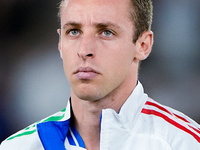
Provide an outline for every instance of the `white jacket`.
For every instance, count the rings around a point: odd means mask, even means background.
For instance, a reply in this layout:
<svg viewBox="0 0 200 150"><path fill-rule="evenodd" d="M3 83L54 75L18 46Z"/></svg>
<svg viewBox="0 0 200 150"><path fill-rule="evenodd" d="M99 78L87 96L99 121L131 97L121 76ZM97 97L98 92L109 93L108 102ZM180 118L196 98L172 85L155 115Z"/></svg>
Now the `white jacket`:
<svg viewBox="0 0 200 150"><path fill-rule="evenodd" d="M130 96L121 108L120 112L117 114L114 110L110 109L102 110L101 121L100 150L200 150L200 126L193 120L181 113L171 108L162 105L151 99L144 93L142 85L138 82L138 84ZM18 132L1 143L0 150L66 150L84 150L80 143L84 144L81 138L69 125L71 107L68 102L67 108L41 121L34 124L23 130ZM68 136L69 132L71 136ZM71 137L71 141L68 137Z"/></svg>

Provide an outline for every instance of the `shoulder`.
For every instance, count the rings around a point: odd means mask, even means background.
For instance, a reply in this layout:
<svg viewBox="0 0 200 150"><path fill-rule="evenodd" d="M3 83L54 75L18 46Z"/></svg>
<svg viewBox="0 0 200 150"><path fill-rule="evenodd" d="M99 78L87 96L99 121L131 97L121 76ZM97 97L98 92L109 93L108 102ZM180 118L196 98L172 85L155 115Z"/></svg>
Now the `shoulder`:
<svg viewBox="0 0 200 150"><path fill-rule="evenodd" d="M155 101L149 98L143 108L142 111L144 121L150 126L151 130L154 130L155 134L166 140L169 144L173 146L177 143L184 142L183 146L197 145L200 150L200 125L190 118L184 114L178 111L166 106L162 105Z"/></svg>
<svg viewBox="0 0 200 150"><path fill-rule="evenodd" d="M35 149L39 150L43 150L43 148L42 144L38 135L37 126L38 124L51 121L61 121L66 119L66 115L65 114L66 108L62 110L42 120L35 123L20 131L12 135L2 142L0 146L0 150L10 149L21 150L27 150L27 149L31 150L35 150Z"/></svg>
<svg viewBox="0 0 200 150"><path fill-rule="evenodd" d="M0 148L0 150L6 150L10 149L21 150L35 150L35 149L39 150L43 150L43 147L41 143L37 134L37 132L32 132L34 133L29 134L19 137L17 137L13 139L7 139L1 143ZM19 136L21 133L18 132Z"/></svg>

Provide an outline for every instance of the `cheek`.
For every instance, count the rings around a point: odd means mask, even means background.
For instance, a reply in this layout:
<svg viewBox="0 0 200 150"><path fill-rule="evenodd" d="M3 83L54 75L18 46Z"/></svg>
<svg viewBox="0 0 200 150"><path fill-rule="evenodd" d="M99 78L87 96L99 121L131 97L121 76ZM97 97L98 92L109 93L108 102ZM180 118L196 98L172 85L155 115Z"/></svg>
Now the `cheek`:
<svg viewBox="0 0 200 150"><path fill-rule="evenodd" d="M75 64L75 57L74 57L75 55L71 49L70 51L70 47L66 46L62 46L62 50L61 52L63 63L64 70L67 77L68 78L70 78L70 75L73 71L73 67Z"/></svg>
<svg viewBox="0 0 200 150"><path fill-rule="evenodd" d="M134 56L134 50L131 49L133 48L120 46L116 47L116 45L114 48L110 50L110 51L105 58L104 57L106 64L105 62L104 66L106 69L106 74L110 77L107 77L111 80L115 80L114 82L118 82L117 80L122 80L127 77L130 72L130 71L132 67Z"/></svg>
<svg viewBox="0 0 200 150"><path fill-rule="evenodd" d="M67 40L66 41L63 37L64 40L62 41L61 50L62 55L64 63L65 62L67 62L71 63L74 59L75 61L75 57L77 57L78 42L75 42L77 43Z"/></svg>
<svg viewBox="0 0 200 150"><path fill-rule="evenodd" d="M116 52L114 53L113 54L111 59L110 57L110 64L112 64L112 66L110 66L110 70L111 68L112 70L115 74L114 73L114 77L116 76L118 78L122 78L122 80L128 76L131 72L134 60L134 54L135 56L134 47L133 48L132 44L127 45L127 46L122 46L118 47ZM125 45L126 45L126 43L124 44Z"/></svg>
<svg viewBox="0 0 200 150"><path fill-rule="evenodd" d="M111 50L109 50L109 53L106 58L108 59L108 64L112 64L112 67L110 68L116 67L120 69L121 70L125 69L131 66L132 63L134 59L135 53L134 45L131 43L118 43L120 44L115 44L114 48L113 45Z"/></svg>

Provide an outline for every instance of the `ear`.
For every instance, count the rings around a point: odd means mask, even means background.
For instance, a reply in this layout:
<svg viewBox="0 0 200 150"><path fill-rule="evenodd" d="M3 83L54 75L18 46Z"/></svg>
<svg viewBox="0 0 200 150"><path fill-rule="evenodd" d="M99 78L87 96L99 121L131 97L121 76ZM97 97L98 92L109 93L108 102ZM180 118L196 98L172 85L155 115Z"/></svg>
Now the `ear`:
<svg viewBox="0 0 200 150"><path fill-rule="evenodd" d="M153 32L151 31L147 31L143 33L136 42L136 49L137 47L135 58L136 59L140 61L146 59L149 55L151 51L153 43Z"/></svg>
<svg viewBox="0 0 200 150"><path fill-rule="evenodd" d="M58 47L60 54L61 59L62 58L62 54L61 45L61 29L57 29L57 33L59 34L59 40Z"/></svg>

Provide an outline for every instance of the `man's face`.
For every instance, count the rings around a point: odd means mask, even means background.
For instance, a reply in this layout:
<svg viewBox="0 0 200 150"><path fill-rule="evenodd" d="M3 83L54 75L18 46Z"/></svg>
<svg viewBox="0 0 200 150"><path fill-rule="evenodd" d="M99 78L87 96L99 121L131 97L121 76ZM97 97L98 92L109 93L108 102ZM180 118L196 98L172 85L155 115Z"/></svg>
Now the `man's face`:
<svg viewBox="0 0 200 150"><path fill-rule="evenodd" d="M137 77L137 70L138 62L134 61L136 49L136 45L132 42L134 25L129 18L128 5L130 0L70 0L62 6L61 17L61 26L59 48L63 59L64 69L72 89L72 92L79 98L85 100L93 101L101 99L115 92L120 88L127 88L125 83L129 83Z"/></svg>

